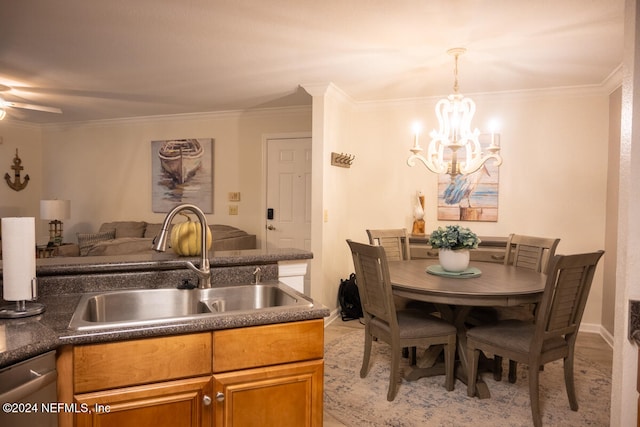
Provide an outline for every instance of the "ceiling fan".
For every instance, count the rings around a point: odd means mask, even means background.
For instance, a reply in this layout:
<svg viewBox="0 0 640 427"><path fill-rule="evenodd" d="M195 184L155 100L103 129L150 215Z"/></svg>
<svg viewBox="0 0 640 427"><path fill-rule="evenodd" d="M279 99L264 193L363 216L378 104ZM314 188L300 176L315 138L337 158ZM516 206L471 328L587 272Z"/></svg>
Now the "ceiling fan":
<svg viewBox="0 0 640 427"><path fill-rule="evenodd" d="M1 96L0 97L0 120L4 119L6 115L6 108L17 108L38 111L60 114L62 114L62 110L60 108L40 105L19 102L7 101ZM4 92L7 92L12 89L8 86L0 84L0 95Z"/></svg>

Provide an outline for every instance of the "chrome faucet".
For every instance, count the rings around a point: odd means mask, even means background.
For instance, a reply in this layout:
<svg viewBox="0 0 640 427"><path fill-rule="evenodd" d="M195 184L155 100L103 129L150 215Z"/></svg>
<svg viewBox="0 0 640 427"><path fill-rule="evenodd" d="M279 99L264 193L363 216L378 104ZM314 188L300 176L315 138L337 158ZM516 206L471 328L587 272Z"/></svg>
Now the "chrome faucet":
<svg viewBox="0 0 640 427"><path fill-rule="evenodd" d="M254 278L254 280L252 284L261 284L262 270L260 267L256 267L252 274L253 274Z"/></svg>
<svg viewBox="0 0 640 427"><path fill-rule="evenodd" d="M199 280L199 288L211 288L211 273L209 260L207 254L206 235L206 231L208 227L206 218L203 211L193 204L182 204L175 207L168 213L163 222L161 230L153 245L153 249L159 252L164 252L166 249L167 236L169 227L176 214L184 210L188 210L194 213L197 217L201 226L201 233L200 237L201 245L201 259L200 268L198 268L190 261L186 262L187 267L197 273Z"/></svg>

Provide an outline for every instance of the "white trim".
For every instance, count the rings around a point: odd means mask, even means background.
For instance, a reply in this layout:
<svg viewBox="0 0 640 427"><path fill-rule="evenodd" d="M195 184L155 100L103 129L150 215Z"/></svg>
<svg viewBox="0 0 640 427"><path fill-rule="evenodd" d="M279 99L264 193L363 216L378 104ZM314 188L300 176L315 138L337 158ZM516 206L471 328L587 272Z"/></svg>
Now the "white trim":
<svg viewBox="0 0 640 427"><path fill-rule="evenodd" d="M530 99L554 97L575 97L608 96L616 87L616 81L617 75L613 74L605 87L605 85L593 85L562 87L531 90L488 92L466 93L464 95L474 99L477 103L478 100L503 99ZM424 97L382 100L358 101L354 101L352 104L357 111L376 111L377 109L407 107L429 104L433 104L442 98L447 96L447 94Z"/></svg>
<svg viewBox="0 0 640 427"><path fill-rule="evenodd" d="M339 318L340 310L341 309L337 308L331 311L329 316L324 318L324 326L325 328L335 321L335 320Z"/></svg>
<svg viewBox="0 0 640 427"><path fill-rule="evenodd" d="M591 333L600 335L607 344L613 349L613 337L601 324L593 323L581 323L580 325L579 332L587 333Z"/></svg>
<svg viewBox="0 0 640 427"><path fill-rule="evenodd" d="M263 108L244 110L232 110L175 114L134 117L70 122L40 124L39 127L50 129L64 129L71 125L78 126L97 127L107 125L130 124L156 122L163 122L193 120L210 120L223 118L244 117L248 115L255 116L269 116L295 113L308 114L311 110L311 105L299 105L301 106L283 107Z"/></svg>

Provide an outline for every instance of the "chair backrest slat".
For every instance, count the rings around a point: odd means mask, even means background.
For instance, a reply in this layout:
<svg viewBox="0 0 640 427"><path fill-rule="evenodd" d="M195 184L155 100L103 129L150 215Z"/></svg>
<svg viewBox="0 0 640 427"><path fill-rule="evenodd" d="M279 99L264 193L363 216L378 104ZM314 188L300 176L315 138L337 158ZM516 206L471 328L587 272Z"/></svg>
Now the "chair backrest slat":
<svg viewBox="0 0 640 427"><path fill-rule="evenodd" d="M370 245L379 245L385 249L387 260L390 261L407 260L411 258L409 240L405 227L400 229L366 229Z"/></svg>
<svg viewBox="0 0 640 427"><path fill-rule="evenodd" d="M386 255L383 247L359 243L347 240L352 253L356 276L356 281L360 295L365 322L375 317L385 321L392 330L398 329L397 320Z"/></svg>
<svg viewBox="0 0 640 427"><path fill-rule="evenodd" d="M549 238L511 234L507 242L505 257L504 261L505 265L513 265L520 268L525 268L540 272L546 273L550 261L553 257L560 240L559 238Z"/></svg>

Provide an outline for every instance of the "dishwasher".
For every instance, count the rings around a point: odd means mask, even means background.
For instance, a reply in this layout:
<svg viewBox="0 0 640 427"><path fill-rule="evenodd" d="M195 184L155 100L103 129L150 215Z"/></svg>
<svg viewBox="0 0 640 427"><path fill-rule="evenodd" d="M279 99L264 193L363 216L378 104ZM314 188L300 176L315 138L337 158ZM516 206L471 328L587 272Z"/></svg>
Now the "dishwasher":
<svg viewBox="0 0 640 427"><path fill-rule="evenodd" d="M0 426L23 427L57 427L57 413L47 410L49 404L57 402L57 374L55 362L55 351L49 352L15 364L0 370L0 403L2 407L0 411Z"/></svg>

